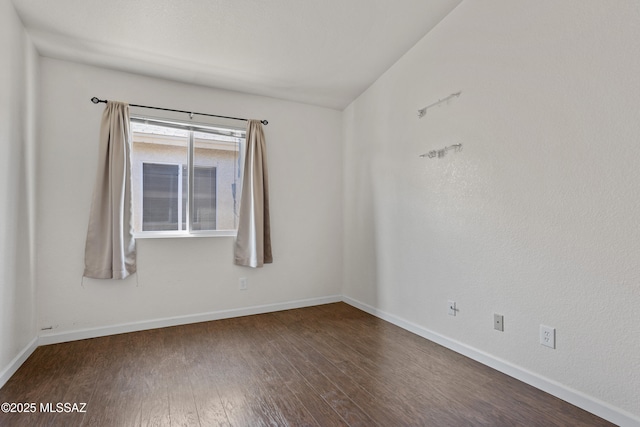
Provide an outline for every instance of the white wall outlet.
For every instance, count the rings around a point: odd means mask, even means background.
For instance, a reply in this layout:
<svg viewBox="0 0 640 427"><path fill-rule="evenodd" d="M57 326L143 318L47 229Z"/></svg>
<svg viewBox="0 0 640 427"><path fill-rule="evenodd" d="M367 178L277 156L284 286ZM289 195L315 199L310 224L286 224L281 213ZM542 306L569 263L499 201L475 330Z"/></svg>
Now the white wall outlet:
<svg viewBox="0 0 640 427"><path fill-rule="evenodd" d="M455 301L449 300L448 303L448 314L452 316L456 316L456 312L457 310Z"/></svg>
<svg viewBox="0 0 640 427"><path fill-rule="evenodd" d="M247 290L248 288L248 281L246 277L241 277L239 280L239 290Z"/></svg>
<svg viewBox="0 0 640 427"><path fill-rule="evenodd" d="M542 325L540 325L540 345L546 346L550 348L555 349L555 328L550 327Z"/></svg>
<svg viewBox="0 0 640 427"><path fill-rule="evenodd" d="M500 331L504 331L504 319L503 315L499 314L494 314L494 329Z"/></svg>

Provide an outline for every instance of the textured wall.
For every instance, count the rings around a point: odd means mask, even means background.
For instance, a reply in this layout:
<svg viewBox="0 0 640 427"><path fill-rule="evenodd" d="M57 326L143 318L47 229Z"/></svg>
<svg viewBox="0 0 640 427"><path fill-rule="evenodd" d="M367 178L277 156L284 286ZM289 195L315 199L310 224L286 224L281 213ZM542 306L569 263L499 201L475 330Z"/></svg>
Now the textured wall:
<svg viewBox="0 0 640 427"><path fill-rule="evenodd" d="M497 1L463 3L344 111L345 169L344 294L353 298L619 408L640 417L640 206L638 195L640 180L640 86L637 75L640 68L640 5L634 1ZM540 323L557 328L557 349L552 350L537 343ZM456 143L463 143L463 151L432 159L417 155ZM461 89L461 96L431 110L420 120L416 110ZM504 333L492 329L492 313L504 314ZM459 310L457 317L447 316L447 299L456 300Z"/></svg>
<svg viewBox="0 0 640 427"><path fill-rule="evenodd" d="M341 114L334 110L188 85L43 58L41 62L42 86L41 146L39 151L38 268L38 288L41 327L52 326L53 333L276 303L340 294L342 253L339 237L342 223ZM256 270L233 266L233 237L153 239L138 240L138 274L121 281L82 279L84 246L94 180L100 120L105 105L94 105L89 101L92 96L140 104L270 120L265 129L268 148L274 263ZM249 291L238 291L238 280L240 276L249 278ZM148 115L161 116L159 111L141 110Z"/></svg>

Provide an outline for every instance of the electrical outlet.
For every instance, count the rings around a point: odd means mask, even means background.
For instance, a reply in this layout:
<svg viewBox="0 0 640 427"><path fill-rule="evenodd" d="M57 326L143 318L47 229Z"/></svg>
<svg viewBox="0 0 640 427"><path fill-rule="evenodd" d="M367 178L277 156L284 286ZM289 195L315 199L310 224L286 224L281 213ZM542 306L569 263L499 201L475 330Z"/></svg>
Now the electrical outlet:
<svg viewBox="0 0 640 427"><path fill-rule="evenodd" d="M550 348L555 349L555 328L550 327L542 325L540 325L540 345L546 346Z"/></svg>
<svg viewBox="0 0 640 427"><path fill-rule="evenodd" d="M239 290L247 290L248 288L248 281L246 277L241 277L239 280Z"/></svg>
<svg viewBox="0 0 640 427"><path fill-rule="evenodd" d="M494 314L494 329L500 331L504 331L504 319L503 315L498 314Z"/></svg>
<svg viewBox="0 0 640 427"><path fill-rule="evenodd" d="M452 316L456 316L456 312L457 310L455 301L449 300L448 303L448 314Z"/></svg>

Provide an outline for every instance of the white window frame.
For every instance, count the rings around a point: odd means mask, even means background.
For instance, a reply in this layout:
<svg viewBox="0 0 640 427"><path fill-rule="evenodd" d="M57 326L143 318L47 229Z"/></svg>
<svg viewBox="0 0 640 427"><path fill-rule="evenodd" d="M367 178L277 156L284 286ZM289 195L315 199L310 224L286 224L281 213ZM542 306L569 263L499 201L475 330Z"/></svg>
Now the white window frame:
<svg viewBox="0 0 640 427"><path fill-rule="evenodd" d="M135 239L160 238L209 237L237 237L237 229L223 230L192 230L192 222L191 213L193 209L193 192L194 172L193 168L194 144L194 132L201 132L225 135L230 131L237 133L237 137L245 142L239 142L239 158L242 160L244 147L246 142L246 129L223 125L217 126L212 124L188 123L177 120L138 115L131 115L130 120L143 123L147 123L187 130L189 131L189 137L187 154L188 190L186 213L186 230L138 231L133 232ZM181 170L182 164L167 162L141 161L141 164L148 163L175 165ZM242 184L242 180L236 190L236 198L240 199ZM243 178L243 160L239 162L239 177ZM216 191L217 193L219 184L216 178ZM142 205L139 210L142 212ZM143 196L140 202L142 204Z"/></svg>

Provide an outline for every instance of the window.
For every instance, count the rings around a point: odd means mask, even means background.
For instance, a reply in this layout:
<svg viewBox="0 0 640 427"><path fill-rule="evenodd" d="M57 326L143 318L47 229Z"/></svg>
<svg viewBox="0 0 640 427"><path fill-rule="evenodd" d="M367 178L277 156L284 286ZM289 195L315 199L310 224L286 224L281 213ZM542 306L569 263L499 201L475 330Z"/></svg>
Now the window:
<svg viewBox="0 0 640 427"><path fill-rule="evenodd" d="M187 180L183 180L186 168L178 165L147 163L143 163L142 212L142 231L153 231L182 230L186 229L186 186Z"/></svg>
<svg viewBox="0 0 640 427"><path fill-rule="evenodd" d="M242 155L245 139L245 130L203 125L133 116L131 120L132 140L132 153L133 221L136 234L143 237L175 235L232 235L237 228L239 195L237 191L240 187L241 177Z"/></svg>

